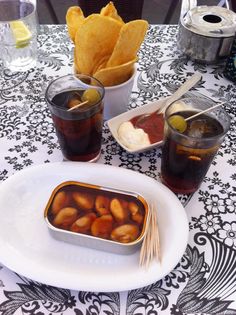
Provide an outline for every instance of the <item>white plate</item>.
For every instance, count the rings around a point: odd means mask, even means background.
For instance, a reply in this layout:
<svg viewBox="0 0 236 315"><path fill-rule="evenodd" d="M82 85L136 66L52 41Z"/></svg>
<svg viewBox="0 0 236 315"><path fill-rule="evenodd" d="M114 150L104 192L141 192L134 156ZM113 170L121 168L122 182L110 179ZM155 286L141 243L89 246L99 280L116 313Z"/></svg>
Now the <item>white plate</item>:
<svg viewBox="0 0 236 315"><path fill-rule="evenodd" d="M118 136L118 129L121 124L122 123L128 121L134 117L142 114L151 113L158 109L162 107L168 98L164 98L164 99L148 103L148 104L139 107L128 111L117 116L107 121L107 124L113 136L120 146L128 152L133 154L142 152L153 149L153 148L158 147L162 145L163 141L160 141L141 148L139 149L131 149L125 146L120 140Z"/></svg>
<svg viewBox="0 0 236 315"><path fill-rule="evenodd" d="M185 251L188 239L188 221L185 211L177 197L163 185L144 175L128 170L112 166L97 164L70 162L62 162L60 163L50 163L28 168L15 174L0 185L0 261L9 268L18 273L39 282L54 286L77 290L104 292L120 291L134 289L148 285L162 278L174 268L181 258ZM134 254L126 256L102 252L61 242L50 237L43 215L44 209L53 189L60 183L66 180L74 180L137 192L141 194L148 200L154 200L157 208L160 233L162 263L153 262L149 269L140 268L138 264L139 256L139 251Z"/></svg>

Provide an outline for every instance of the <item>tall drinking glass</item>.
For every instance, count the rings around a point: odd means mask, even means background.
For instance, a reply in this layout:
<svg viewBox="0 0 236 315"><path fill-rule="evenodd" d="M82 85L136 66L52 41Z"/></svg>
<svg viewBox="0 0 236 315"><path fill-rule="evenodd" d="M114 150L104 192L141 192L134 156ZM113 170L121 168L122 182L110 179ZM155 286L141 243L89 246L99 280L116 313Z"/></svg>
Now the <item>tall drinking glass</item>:
<svg viewBox="0 0 236 315"><path fill-rule="evenodd" d="M172 103L166 110L165 115L165 130L164 143L162 151L161 170L161 181L173 191L179 193L192 193L197 190L205 176L210 166L212 161L218 150L230 125L230 117L223 108L218 108L209 112L187 121L185 119L213 105L199 98L187 98L179 102Z"/></svg>
<svg viewBox="0 0 236 315"><path fill-rule="evenodd" d="M67 160L93 162L99 158L100 154L102 138L103 118L103 107L104 87L99 81L89 76L78 74L76 75L70 74L58 78L50 83L46 91L46 100L51 113L61 149L63 155Z"/></svg>
<svg viewBox="0 0 236 315"><path fill-rule="evenodd" d="M14 72L17 71L26 71L36 66L37 56L37 38L38 22L35 4L27 0L0 0L0 57L2 60L4 67L9 69Z"/></svg>

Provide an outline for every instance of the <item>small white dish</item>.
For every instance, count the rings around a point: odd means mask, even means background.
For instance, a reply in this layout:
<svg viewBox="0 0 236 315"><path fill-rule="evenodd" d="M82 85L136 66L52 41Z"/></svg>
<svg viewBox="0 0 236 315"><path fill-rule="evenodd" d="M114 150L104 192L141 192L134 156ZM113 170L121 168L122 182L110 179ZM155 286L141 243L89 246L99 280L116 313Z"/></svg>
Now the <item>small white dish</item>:
<svg viewBox="0 0 236 315"><path fill-rule="evenodd" d="M134 117L140 115L147 113L151 113L158 109L162 107L168 98L163 98L163 99L149 103L140 107L130 110L115 117L107 121L107 124L113 136L117 142L122 148L128 152L133 154L138 153L144 152L160 146L162 145L163 141L156 142L138 149L131 149L125 146L120 140L118 134L118 129L122 123L128 121Z"/></svg>

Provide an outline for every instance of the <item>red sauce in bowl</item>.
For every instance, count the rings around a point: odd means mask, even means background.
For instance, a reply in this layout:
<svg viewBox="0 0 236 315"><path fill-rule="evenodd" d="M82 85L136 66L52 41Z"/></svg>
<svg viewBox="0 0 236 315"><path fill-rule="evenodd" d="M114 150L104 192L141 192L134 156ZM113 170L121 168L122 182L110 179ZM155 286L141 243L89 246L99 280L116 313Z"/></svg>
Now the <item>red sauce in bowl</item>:
<svg viewBox="0 0 236 315"><path fill-rule="evenodd" d="M163 140L164 130L164 121L163 114L159 114L153 113L146 119L140 120L140 121L136 126L136 123L140 117L141 115L136 116L131 119L130 122L135 126L144 130L148 135L151 144L158 142Z"/></svg>

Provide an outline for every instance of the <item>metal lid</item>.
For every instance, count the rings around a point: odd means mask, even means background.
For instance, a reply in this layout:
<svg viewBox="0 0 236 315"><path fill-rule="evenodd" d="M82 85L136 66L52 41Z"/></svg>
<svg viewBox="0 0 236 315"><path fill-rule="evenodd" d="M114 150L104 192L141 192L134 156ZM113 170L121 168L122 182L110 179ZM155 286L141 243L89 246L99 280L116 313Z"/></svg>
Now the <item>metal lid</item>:
<svg viewBox="0 0 236 315"><path fill-rule="evenodd" d="M236 29L236 14L232 11L222 7L216 6L196 6L188 11L184 17L183 15L182 21L182 25L191 31L200 35L211 37L230 37L235 35Z"/></svg>

